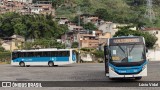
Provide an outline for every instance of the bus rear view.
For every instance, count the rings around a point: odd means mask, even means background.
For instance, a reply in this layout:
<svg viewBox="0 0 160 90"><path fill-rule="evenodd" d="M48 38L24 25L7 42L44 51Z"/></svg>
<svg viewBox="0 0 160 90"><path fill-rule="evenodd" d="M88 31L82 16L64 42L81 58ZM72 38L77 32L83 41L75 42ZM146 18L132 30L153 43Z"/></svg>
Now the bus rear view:
<svg viewBox="0 0 160 90"><path fill-rule="evenodd" d="M143 37L137 36L127 36L125 37L120 37L110 38L108 41L108 45L104 47L105 61L105 68L106 76L109 76L110 79L117 78L134 78L138 80L142 78L142 76L147 76L147 65L146 54L146 50L145 41Z"/></svg>

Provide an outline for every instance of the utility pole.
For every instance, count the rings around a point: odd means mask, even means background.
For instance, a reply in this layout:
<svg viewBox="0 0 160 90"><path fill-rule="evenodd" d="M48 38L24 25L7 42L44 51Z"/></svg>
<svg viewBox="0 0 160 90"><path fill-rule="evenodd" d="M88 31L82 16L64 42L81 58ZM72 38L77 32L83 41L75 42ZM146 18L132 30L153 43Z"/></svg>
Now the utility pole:
<svg viewBox="0 0 160 90"><path fill-rule="evenodd" d="M78 40L78 62L80 62L80 31L78 29L78 36L77 34L78 38L77 37ZM80 16L81 14L80 7L79 5L77 13L78 15L78 25L80 28Z"/></svg>
<svg viewBox="0 0 160 90"><path fill-rule="evenodd" d="M151 0L145 0L147 1L147 5L145 17L149 19L152 24L153 22L154 19L155 21L155 14L152 7L153 6L152 2L154 1Z"/></svg>

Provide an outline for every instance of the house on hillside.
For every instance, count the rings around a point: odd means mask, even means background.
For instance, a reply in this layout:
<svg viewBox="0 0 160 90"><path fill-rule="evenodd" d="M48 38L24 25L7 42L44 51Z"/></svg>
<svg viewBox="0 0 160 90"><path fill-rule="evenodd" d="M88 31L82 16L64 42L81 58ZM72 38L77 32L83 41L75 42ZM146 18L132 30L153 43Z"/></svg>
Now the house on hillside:
<svg viewBox="0 0 160 90"><path fill-rule="evenodd" d="M14 35L10 37L3 38L1 42L2 46L5 50L12 51L17 49L21 49L23 44L24 44L25 39L24 38L24 37L18 35Z"/></svg>
<svg viewBox="0 0 160 90"><path fill-rule="evenodd" d="M160 48L160 28L146 28L143 30L141 31L148 32L151 34L155 35L158 39L156 43L158 46L156 47Z"/></svg>
<svg viewBox="0 0 160 90"><path fill-rule="evenodd" d="M90 48L97 48L98 46L98 44L99 42L97 37L93 35L87 34L81 34L80 37L80 47L83 48L87 48L85 47Z"/></svg>
<svg viewBox="0 0 160 90"><path fill-rule="evenodd" d="M64 17L59 17L61 18L56 18L57 21L58 19L58 24L63 25L68 23L70 21L68 19Z"/></svg>
<svg viewBox="0 0 160 90"><path fill-rule="evenodd" d="M109 32L111 35L112 38L113 36L119 29L119 27L129 26L127 25L129 24L121 24L110 22L106 22L104 23L98 27L98 30L102 30L103 32L104 33ZM133 28L129 28L132 30L136 30L136 27L131 27Z"/></svg>
<svg viewBox="0 0 160 90"><path fill-rule="evenodd" d="M104 20L100 19L99 18L98 16L86 14L82 14L81 17L82 21L83 19L84 24L89 23L89 22L92 23L96 26L98 26L104 23Z"/></svg>
<svg viewBox="0 0 160 90"><path fill-rule="evenodd" d="M102 33L104 34L98 37L99 43L99 50L103 50L103 47L108 44L108 39L111 38L111 33L107 32L106 33Z"/></svg>
<svg viewBox="0 0 160 90"><path fill-rule="evenodd" d="M83 27L81 26L77 26L77 25L73 23L69 23L68 26L68 28L70 31L75 30L76 31L83 30Z"/></svg>

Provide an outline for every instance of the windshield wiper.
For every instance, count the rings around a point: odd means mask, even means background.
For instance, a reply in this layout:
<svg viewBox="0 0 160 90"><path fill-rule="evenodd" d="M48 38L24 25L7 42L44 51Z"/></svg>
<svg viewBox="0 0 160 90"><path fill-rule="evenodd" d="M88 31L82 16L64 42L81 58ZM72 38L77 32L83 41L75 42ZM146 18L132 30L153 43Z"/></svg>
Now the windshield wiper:
<svg viewBox="0 0 160 90"><path fill-rule="evenodd" d="M122 50L125 55L126 53L125 52L120 45L117 44L118 47Z"/></svg>
<svg viewBox="0 0 160 90"><path fill-rule="evenodd" d="M128 51L131 52L132 51L136 44L135 42L134 44L130 50Z"/></svg>

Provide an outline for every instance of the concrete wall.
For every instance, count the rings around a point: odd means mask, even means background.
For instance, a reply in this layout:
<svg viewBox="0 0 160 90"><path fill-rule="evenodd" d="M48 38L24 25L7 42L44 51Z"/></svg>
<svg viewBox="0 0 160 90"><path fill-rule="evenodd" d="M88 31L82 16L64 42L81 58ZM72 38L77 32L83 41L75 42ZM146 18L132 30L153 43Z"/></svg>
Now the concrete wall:
<svg viewBox="0 0 160 90"><path fill-rule="evenodd" d="M151 61L160 61L160 50L148 50L148 53L146 55L148 60Z"/></svg>

